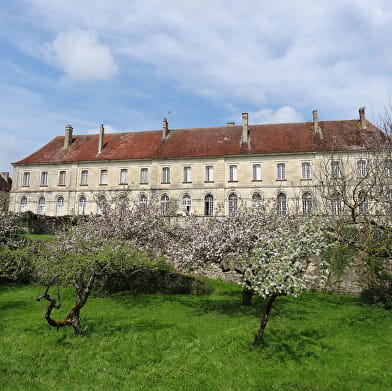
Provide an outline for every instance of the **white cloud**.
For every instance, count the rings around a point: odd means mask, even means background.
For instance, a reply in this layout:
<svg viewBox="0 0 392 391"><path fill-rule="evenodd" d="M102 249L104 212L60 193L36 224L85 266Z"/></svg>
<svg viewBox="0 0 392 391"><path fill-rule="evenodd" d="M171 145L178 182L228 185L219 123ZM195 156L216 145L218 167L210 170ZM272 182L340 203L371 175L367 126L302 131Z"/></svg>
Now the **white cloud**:
<svg viewBox="0 0 392 391"><path fill-rule="evenodd" d="M303 120L302 115L293 108L289 106L283 106L276 110L266 109L261 110L256 112L250 113L249 114L250 123L280 123L299 122Z"/></svg>
<svg viewBox="0 0 392 391"><path fill-rule="evenodd" d="M118 68L113 58L109 47L99 42L95 32L77 29L58 33L55 39L50 43L46 44L46 49L45 54L48 59L62 68L68 78L79 80L97 80L101 79L106 80L113 78L118 73Z"/></svg>

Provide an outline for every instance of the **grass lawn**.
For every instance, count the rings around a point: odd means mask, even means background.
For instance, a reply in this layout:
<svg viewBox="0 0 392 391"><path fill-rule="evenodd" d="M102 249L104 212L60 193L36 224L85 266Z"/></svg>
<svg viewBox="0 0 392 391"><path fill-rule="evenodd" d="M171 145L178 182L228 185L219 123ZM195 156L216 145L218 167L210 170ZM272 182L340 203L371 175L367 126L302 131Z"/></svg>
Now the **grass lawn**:
<svg viewBox="0 0 392 391"><path fill-rule="evenodd" d="M72 329L57 330L47 325L43 317L47 303L34 301L43 290L37 286L12 286L0 287L0 390L6 390L193 390L280 390L350 390L392 390L392 313L381 309L360 306L356 297L306 293L298 299L287 297L277 299L266 332L267 346L252 349L250 346L259 323L262 301L257 298L252 307L247 308L239 306L240 290L236 285L213 281L214 294L204 296L166 295L152 295L136 296L126 293L117 294L106 298L91 298L82 312L83 336L74 337ZM63 310L59 311L58 319L64 315L72 303L72 290L63 290Z"/></svg>

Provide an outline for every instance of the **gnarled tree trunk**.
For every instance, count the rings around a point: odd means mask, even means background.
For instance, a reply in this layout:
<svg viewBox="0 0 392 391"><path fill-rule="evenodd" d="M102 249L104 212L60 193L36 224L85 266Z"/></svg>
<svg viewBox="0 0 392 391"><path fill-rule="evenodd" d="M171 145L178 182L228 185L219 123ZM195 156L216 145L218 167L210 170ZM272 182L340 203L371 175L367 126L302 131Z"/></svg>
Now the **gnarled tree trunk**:
<svg viewBox="0 0 392 391"><path fill-rule="evenodd" d="M55 276L52 280L48 285L44 294L40 295L36 300L39 301L42 299L47 299L50 303L45 313L45 319L47 320L48 324L54 327L59 328L66 326L71 326L74 330L76 335L81 333L80 315L80 311L86 303L92 289L96 276L96 274L92 274L90 277L86 287L84 290L79 284L75 283L74 285L76 292L76 303L74 307L69 312L65 319L61 320L56 320L51 317L52 308L61 309L60 299L58 305L56 301L48 292L50 287L54 283L58 276Z"/></svg>

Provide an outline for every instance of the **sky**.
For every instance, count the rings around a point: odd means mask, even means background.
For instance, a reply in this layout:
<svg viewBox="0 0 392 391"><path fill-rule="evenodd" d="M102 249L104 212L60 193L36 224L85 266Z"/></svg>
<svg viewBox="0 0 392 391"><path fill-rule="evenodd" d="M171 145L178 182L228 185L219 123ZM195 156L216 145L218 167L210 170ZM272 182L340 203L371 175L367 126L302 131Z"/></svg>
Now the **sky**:
<svg viewBox="0 0 392 391"><path fill-rule="evenodd" d="M107 132L118 132L162 129L162 118L167 117L170 129L219 126L232 121L241 124L241 112L249 112L249 124L306 121L312 120L312 110L318 109L319 120L357 119L359 107L365 106L367 119L377 124L390 100L392 92L392 3L387 0L273 0L110 0L0 0L0 160L0 171L12 171L12 163L30 154L57 136L64 135L64 126L71 123L75 134L95 133L103 123Z"/></svg>

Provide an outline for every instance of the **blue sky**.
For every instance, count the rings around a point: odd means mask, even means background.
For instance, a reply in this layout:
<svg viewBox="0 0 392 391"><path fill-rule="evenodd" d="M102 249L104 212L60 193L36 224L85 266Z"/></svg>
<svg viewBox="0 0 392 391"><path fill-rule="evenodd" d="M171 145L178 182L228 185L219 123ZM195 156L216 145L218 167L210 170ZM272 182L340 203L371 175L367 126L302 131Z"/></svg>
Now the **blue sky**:
<svg viewBox="0 0 392 391"><path fill-rule="evenodd" d="M72 124L75 134L93 133L103 122L107 131L128 131L160 129L163 118L167 116L171 129L222 125L230 121L240 123L242 111L249 112L249 123L291 122L311 120L312 109L319 109L319 120L350 119L358 117L358 108L365 105L368 119L376 123L383 112L392 91L392 4L386 0L299 0L295 1L235 0L111 0L2 0L0 15L0 88L0 138L1 142L0 171L12 171L11 163L31 153L58 135L63 135L65 124Z"/></svg>

